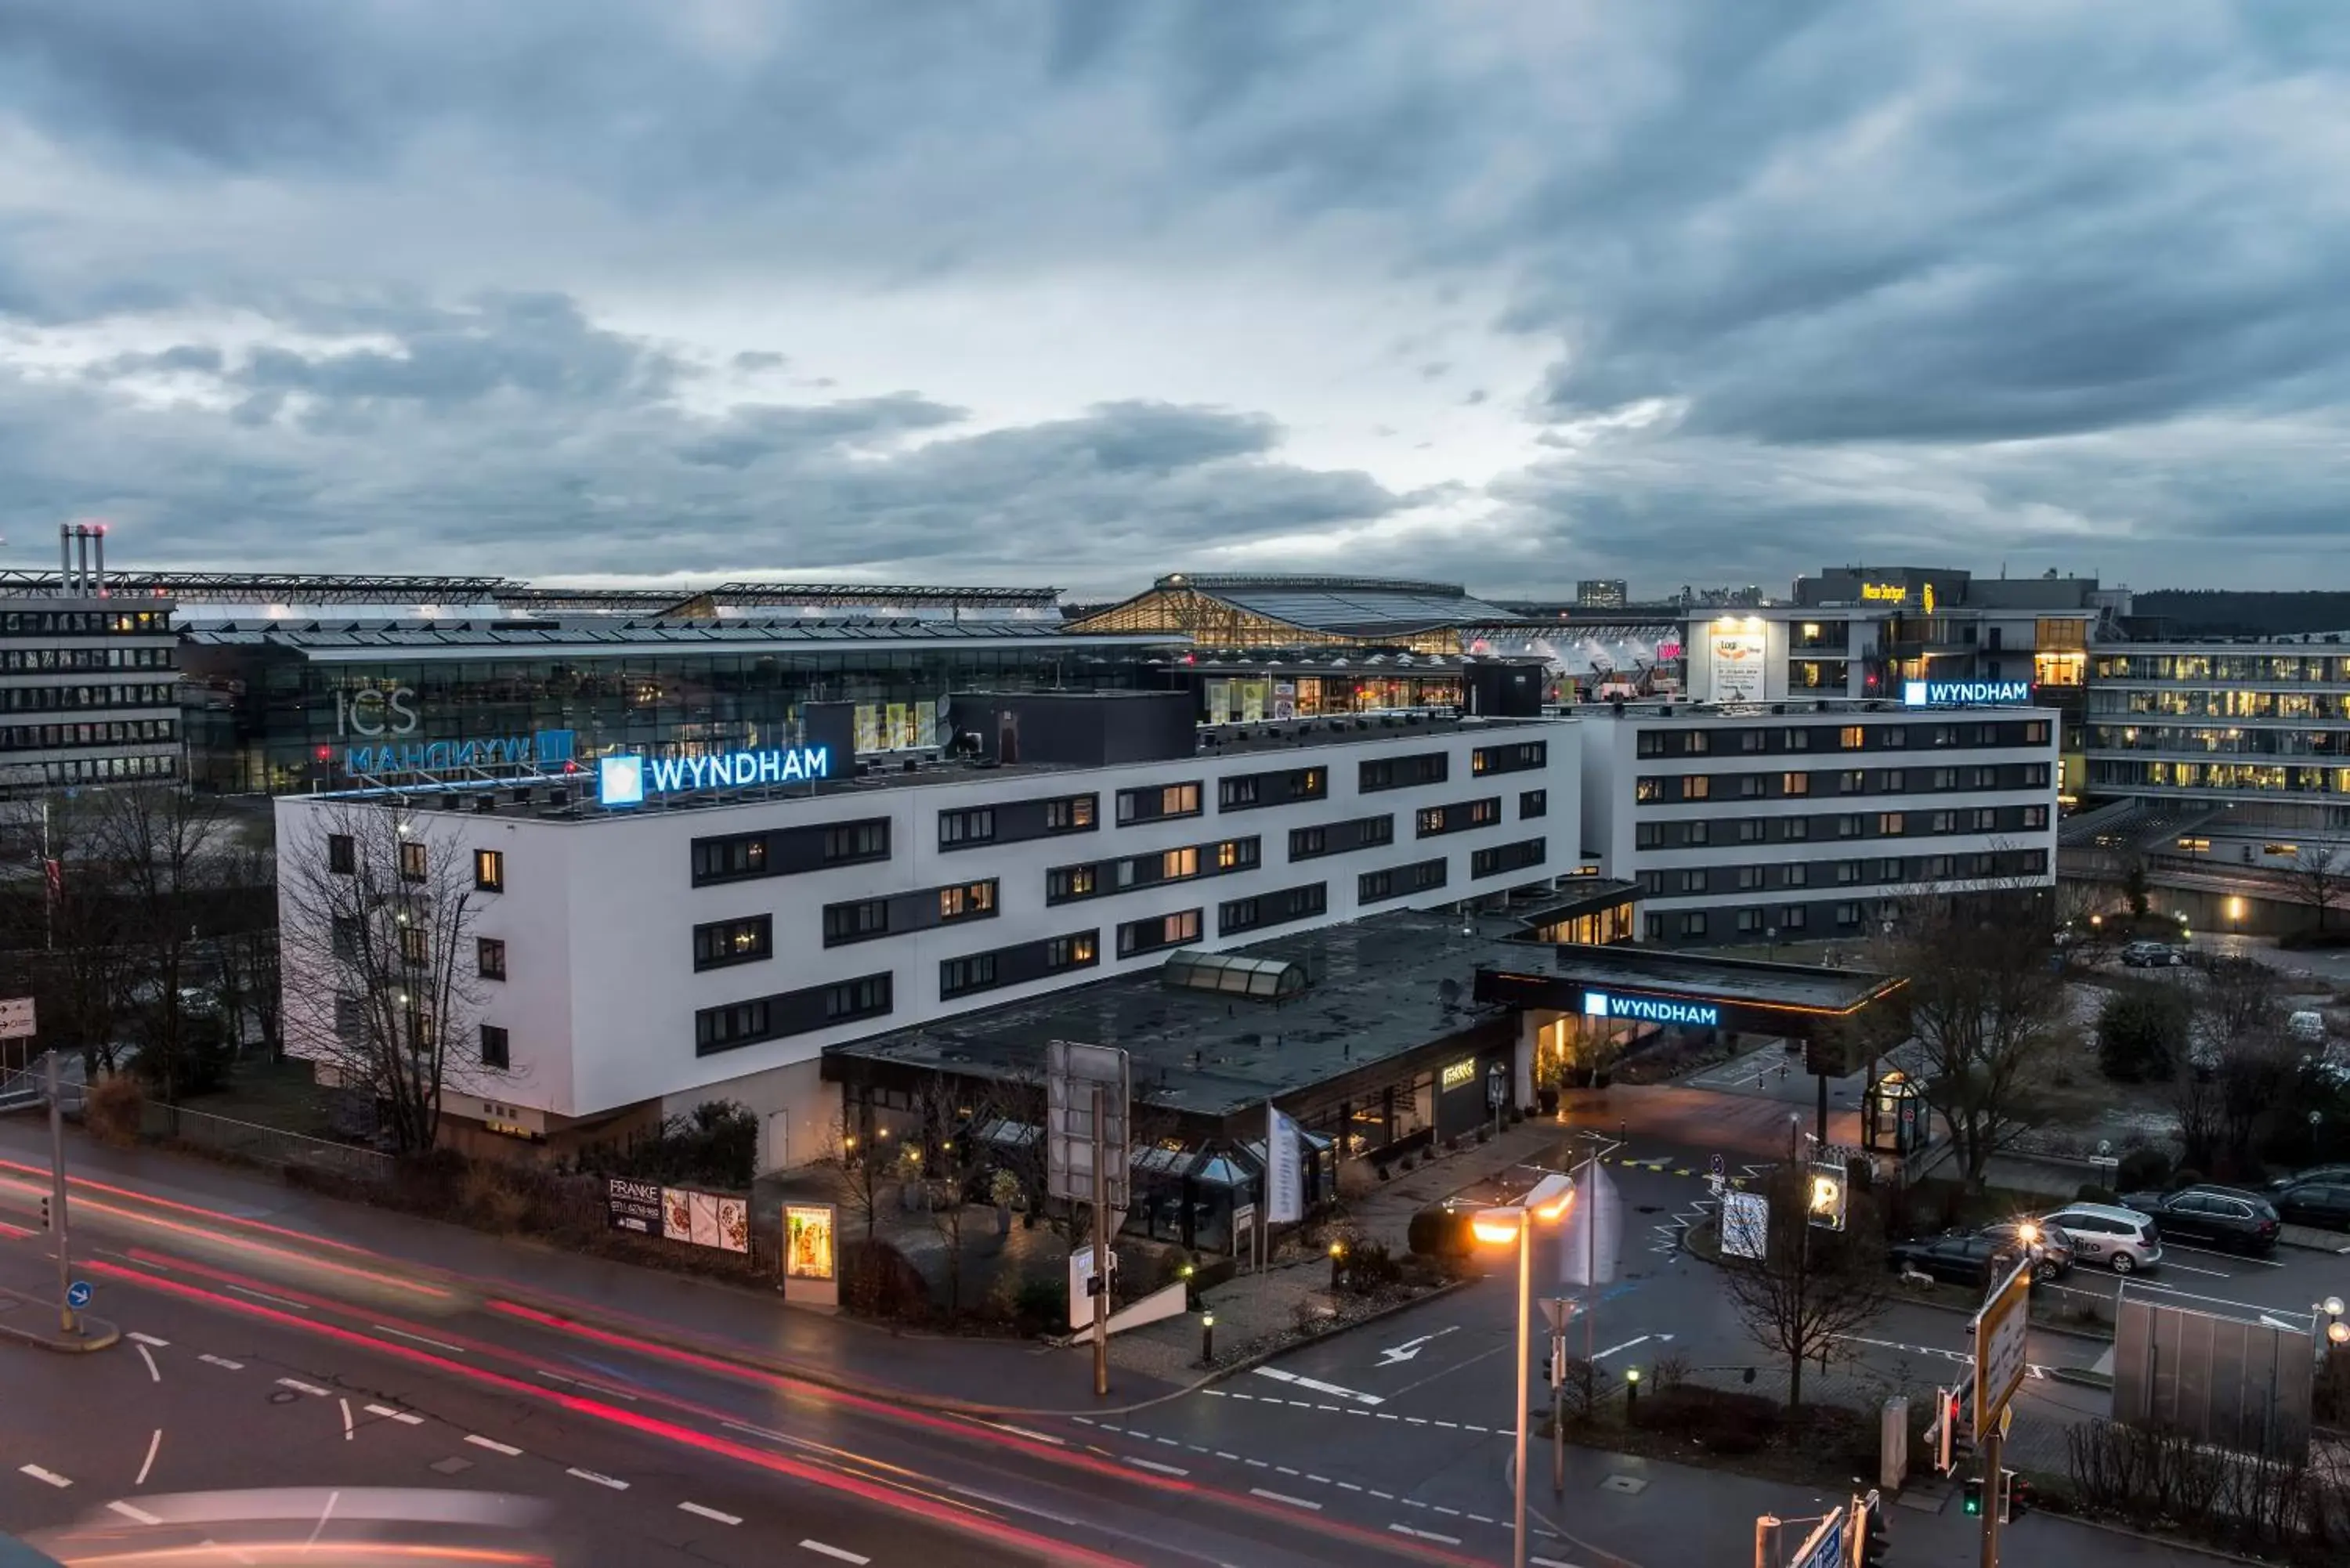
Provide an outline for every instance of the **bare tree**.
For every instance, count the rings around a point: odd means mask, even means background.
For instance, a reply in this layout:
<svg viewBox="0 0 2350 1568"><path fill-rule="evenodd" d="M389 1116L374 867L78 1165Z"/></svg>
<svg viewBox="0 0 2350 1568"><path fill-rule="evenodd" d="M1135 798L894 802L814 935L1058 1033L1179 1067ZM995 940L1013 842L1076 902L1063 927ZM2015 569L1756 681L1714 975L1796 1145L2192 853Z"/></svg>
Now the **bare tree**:
<svg viewBox="0 0 2350 1568"><path fill-rule="evenodd" d="M2303 901L2315 908L2317 930L2328 929L2330 911L2341 898L2345 876L2350 876L2350 867L2335 846L2324 844L2314 844L2301 847L2286 873L2299 891Z"/></svg>
<svg viewBox="0 0 2350 1568"><path fill-rule="evenodd" d="M1922 1049L1926 1099L1950 1132L1964 1180L1970 1189L1981 1189L1991 1157L2022 1129L2017 1118L2037 1066L2059 1045L2069 1024L2064 982L2051 959L2053 932L2044 888L2011 886L1956 896L1919 895L1897 906L1884 958L1888 972L1908 977L1900 994L1909 1034Z"/></svg>
<svg viewBox="0 0 2350 1568"><path fill-rule="evenodd" d="M218 1074L217 1059L205 1054L185 998L210 895L218 886L228 826L218 800L166 784L109 788L96 794L95 830L123 903L124 939L135 952L140 972L132 1014L140 1048L136 1066L167 1103L210 1083Z"/></svg>
<svg viewBox="0 0 2350 1568"><path fill-rule="evenodd" d="M43 1000L43 1023L52 1039L79 1050L89 1077L117 1070L121 1032L133 979L132 956L127 947L125 905L98 829L93 803L84 795L52 798L36 854L41 876L38 929L26 932L27 940L46 949L49 983Z"/></svg>
<svg viewBox="0 0 2350 1568"><path fill-rule="evenodd" d="M241 1052L245 1044L245 1020L252 1020L265 1055L274 1061L283 1049L277 918L275 904L276 858L269 846L249 840L239 843L224 860L224 880L229 899L215 946L220 972L221 1006L231 1045Z"/></svg>
<svg viewBox="0 0 2350 1568"><path fill-rule="evenodd" d="M1880 1217L1866 1193L1855 1189L1849 1198L1845 1229L1839 1231L1811 1226L1807 1219L1808 1170L1783 1165L1764 1184L1770 1217L1761 1258L1721 1257L1725 1293L1752 1340L1764 1351L1786 1356L1790 1376L1788 1407L1800 1408L1806 1363L1825 1366L1854 1354L1850 1336L1875 1321L1888 1304Z"/></svg>
<svg viewBox="0 0 2350 1568"><path fill-rule="evenodd" d="M444 1089L474 1089L479 1072L466 1045L481 999L474 940L474 874L463 844L405 804L353 804L324 813L317 834L280 850L281 951L304 990L286 1010L290 1053L325 1064L341 1085L373 1097L382 1132L400 1153L418 1152L435 1145Z"/></svg>
<svg viewBox="0 0 2350 1568"><path fill-rule="evenodd" d="M867 1241L875 1239L887 1181L887 1149L876 1149L859 1136L845 1113L830 1126L820 1163L828 1170L837 1204L847 1216L862 1220Z"/></svg>

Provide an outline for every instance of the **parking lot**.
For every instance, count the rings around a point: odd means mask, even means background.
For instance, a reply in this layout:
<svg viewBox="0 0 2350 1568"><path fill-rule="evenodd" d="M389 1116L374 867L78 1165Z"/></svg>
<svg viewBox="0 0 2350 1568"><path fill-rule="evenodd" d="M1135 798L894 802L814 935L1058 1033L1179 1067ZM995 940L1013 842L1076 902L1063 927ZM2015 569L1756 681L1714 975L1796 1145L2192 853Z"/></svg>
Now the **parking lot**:
<svg viewBox="0 0 2350 1568"><path fill-rule="evenodd" d="M2267 1258L2250 1257L2165 1240L2159 1266L2128 1277L2131 1292L2166 1294L2191 1305L2194 1298L2274 1310L2305 1312L2330 1295L2350 1296L2350 1235L2341 1239L2345 1251L2330 1253L2282 1245ZM2071 1269L2053 1288L2110 1299L2116 1293L2121 1278L2101 1265L2083 1264Z"/></svg>

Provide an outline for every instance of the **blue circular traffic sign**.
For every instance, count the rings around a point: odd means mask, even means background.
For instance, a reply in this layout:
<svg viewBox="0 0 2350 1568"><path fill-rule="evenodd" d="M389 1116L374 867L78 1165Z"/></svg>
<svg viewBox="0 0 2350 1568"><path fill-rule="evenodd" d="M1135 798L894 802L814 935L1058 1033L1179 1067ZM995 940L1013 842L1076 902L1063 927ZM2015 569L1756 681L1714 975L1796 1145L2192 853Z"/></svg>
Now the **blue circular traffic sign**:
<svg viewBox="0 0 2350 1568"><path fill-rule="evenodd" d="M93 1296L93 1287L86 1281L76 1281L69 1284L67 1293L67 1304L72 1308L78 1309L88 1306Z"/></svg>

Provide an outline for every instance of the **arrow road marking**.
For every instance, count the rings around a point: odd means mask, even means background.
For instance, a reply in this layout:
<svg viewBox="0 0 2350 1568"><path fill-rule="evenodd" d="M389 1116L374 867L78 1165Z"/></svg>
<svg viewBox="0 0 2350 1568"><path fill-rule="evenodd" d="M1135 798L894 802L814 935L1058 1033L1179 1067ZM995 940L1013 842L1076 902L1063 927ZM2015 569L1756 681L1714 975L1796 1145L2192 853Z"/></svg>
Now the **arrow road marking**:
<svg viewBox="0 0 2350 1568"><path fill-rule="evenodd" d="M1364 1393L1269 1366L1260 1366L1253 1369L1255 1374L1316 1392L1345 1398L1367 1406L1377 1406L1385 1402L1382 1397Z"/></svg>
<svg viewBox="0 0 2350 1568"><path fill-rule="evenodd" d="M1449 1325L1443 1329L1421 1335L1400 1345L1384 1350L1380 1353L1382 1359L1376 1365L1381 1367L1389 1366L1414 1359L1421 1350L1434 1339L1451 1333L1457 1325Z"/></svg>
<svg viewBox="0 0 2350 1568"><path fill-rule="evenodd" d="M1662 1342L1669 1341L1675 1336L1669 1334L1644 1334L1596 1353L1590 1358L1595 1362L1631 1348L1653 1339Z"/></svg>

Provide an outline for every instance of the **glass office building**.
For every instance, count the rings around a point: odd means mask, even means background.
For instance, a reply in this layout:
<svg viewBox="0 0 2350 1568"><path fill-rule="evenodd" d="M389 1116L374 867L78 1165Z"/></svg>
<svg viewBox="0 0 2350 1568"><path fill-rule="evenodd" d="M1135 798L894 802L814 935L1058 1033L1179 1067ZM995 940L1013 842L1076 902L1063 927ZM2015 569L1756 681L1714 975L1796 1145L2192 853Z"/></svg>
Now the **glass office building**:
<svg viewBox="0 0 2350 1568"><path fill-rule="evenodd" d="M1147 685L1142 662L1181 639L1139 634L1072 635L1053 622L899 618L645 620L583 617L559 619L253 620L190 627L181 637L182 706L191 783L222 794L280 794L345 786L369 778L527 764L620 750L684 755L785 743L799 735L804 704L853 703L860 753L881 753L941 744L948 697L960 691L1128 690Z"/></svg>

